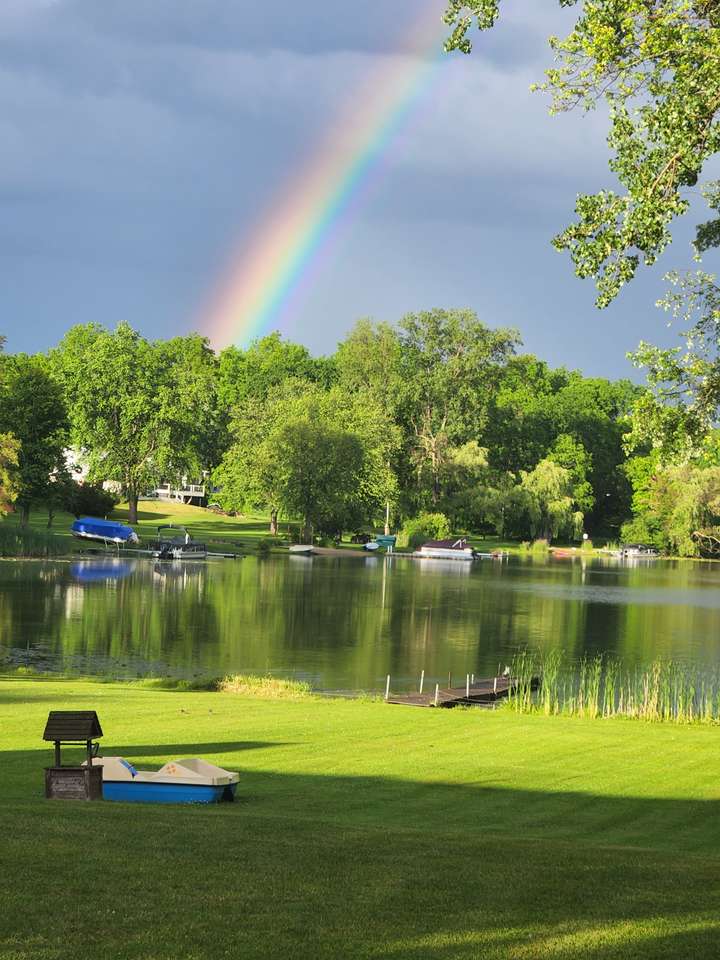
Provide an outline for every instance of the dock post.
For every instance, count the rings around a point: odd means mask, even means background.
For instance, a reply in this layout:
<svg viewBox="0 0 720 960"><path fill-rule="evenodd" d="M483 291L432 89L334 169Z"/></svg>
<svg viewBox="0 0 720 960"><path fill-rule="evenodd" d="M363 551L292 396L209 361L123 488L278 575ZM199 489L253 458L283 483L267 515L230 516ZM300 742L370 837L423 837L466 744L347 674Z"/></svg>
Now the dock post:
<svg viewBox="0 0 720 960"><path fill-rule="evenodd" d="M470 695L470 674L466 674L466 699L468 699L469 701Z"/></svg>
<svg viewBox="0 0 720 960"><path fill-rule="evenodd" d="M437 707L438 705L439 688L439 684L437 682L435 688L434 706Z"/></svg>
<svg viewBox="0 0 720 960"><path fill-rule="evenodd" d="M474 686L475 684L475 676L474 674L475 673L471 674L471 685Z"/></svg>
<svg viewBox="0 0 720 960"><path fill-rule="evenodd" d="M386 685L385 698L386 702L389 698L390 686L390 676L388 673L386 680Z"/></svg>
<svg viewBox="0 0 720 960"><path fill-rule="evenodd" d="M496 694L497 692L497 676L495 676L493 684L493 694Z"/></svg>
<svg viewBox="0 0 720 960"><path fill-rule="evenodd" d="M421 672L419 688L419 693L422 694L423 690L425 673L424 668Z"/></svg>

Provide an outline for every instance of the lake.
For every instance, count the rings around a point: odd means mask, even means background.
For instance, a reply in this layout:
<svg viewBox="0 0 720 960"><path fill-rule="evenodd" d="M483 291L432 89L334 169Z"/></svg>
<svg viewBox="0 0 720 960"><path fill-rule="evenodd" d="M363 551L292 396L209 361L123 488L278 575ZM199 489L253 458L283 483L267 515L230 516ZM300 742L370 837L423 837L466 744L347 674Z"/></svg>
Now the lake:
<svg viewBox="0 0 720 960"><path fill-rule="evenodd" d="M424 668L428 681L446 679L450 670L460 681L468 671L483 676L503 667L517 650L562 648L572 659L603 650L628 664L648 662L656 657L671 658L715 669L720 651L720 565L664 561L631 565L608 559L478 561L474 563L411 560L398 557L298 558L272 557L202 563L156 563L143 559L103 559L68 562L0 561L0 665L122 677L155 676L202 677L241 672L266 672L305 679L318 688L381 691L388 672L397 688L411 686Z"/></svg>

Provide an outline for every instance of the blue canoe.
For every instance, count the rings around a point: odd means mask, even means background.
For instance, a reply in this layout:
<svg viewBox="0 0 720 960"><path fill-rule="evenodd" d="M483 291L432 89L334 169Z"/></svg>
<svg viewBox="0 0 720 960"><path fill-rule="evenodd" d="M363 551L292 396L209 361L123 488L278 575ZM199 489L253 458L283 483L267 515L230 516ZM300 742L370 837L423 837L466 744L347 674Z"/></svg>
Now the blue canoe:
<svg viewBox="0 0 720 960"><path fill-rule="evenodd" d="M139 543L138 536L131 527L117 522L98 518L84 517L73 522L71 529L73 536L80 538L120 544L125 543Z"/></svg>

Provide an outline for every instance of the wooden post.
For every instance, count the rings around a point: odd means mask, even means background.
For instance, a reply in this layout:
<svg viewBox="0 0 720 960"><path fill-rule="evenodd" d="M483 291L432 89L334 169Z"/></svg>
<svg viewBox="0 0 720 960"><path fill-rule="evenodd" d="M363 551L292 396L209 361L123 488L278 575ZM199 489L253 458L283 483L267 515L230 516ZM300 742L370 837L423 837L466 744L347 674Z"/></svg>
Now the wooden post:
<svg viewBox="0 0 720 960"><path fill-rule="evenodd" d="M61 767L61 752L60 741L54 741L54 755L55 767Z"/></svg>
<svg viewBox="0 0 720 960"><path fill-rule="evenodd" d="M385 698L386 702L389 698L390 686L390 676L388 673L386 680L386 685Z"/></svg>
<svg viewBox="0 0 720 960"><path fill-rule="evenodd" d="M470 700L469 699L470 695L470 674L466 674L466 699Z"/></svg>
<svg viewBox="0 0 720 960"><path fill-rule="evenodd" d="M474 686L475 684L475 676L474 674L475 673L471 674L471 685Z"/></svg>
<svg viewBox="0 0 720 960"><path fill-rule="evenodd" d="M439 688L439 684L436 683L435 689L434 706L437 707L438 705Z"/></svg>
<svg viewBox="0 0 720 960"><path fill-rule="evenodd" d="M495 676L493 684L493 693L496 694L497 692L497 676Z"/></svg>
<svg viewBox="0 0 720 960"><path fill-rule="evenodd" d="M422 694L423 690L425 673L424 668L421 672L419 688L419 693Z"/></svg>

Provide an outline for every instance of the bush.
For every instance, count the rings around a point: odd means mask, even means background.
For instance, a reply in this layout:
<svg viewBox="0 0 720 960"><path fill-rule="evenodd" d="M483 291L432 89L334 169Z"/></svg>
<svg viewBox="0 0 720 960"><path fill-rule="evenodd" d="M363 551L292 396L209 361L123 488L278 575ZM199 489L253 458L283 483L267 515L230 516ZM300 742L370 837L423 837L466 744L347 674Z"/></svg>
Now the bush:
<svg viewBox="0 0 720 960"><path fill-rule="evenodd" d="M416 549L429 539L441 539L449 537L451 533L449 522L446 516L441 513L425 513L406 521L398 536L397 547Z"/></svg>
<svg viewBox="0 0 720 960"><path fill-rule="evenodd" d="M621 542L626 543L642 543L647 545L656 547L663 550L667 548L667 541L662 535L648 523L646 517L639 517L623 524L620 532Z"/></svg>
<svg viewBox="0 0 720 960"><path fill-rule="evenodd" d="M84 484L75 484L76 488L72 495L72 501L70 507L71 511L75 517L88 516L105 517L111 514L117 502L115 496L102 488L102 485Z"/></svg>
<svg viewBox="0 0 720 960"><path fill-rule="evenodd" d="M532 553L543 554L549 552L549 540L542 538L533 541L531 545L530 549Z"/></svg>
<svg viewBox="0 0 720 960"><path fill-rule="evenodd" d="M586 551L591 551L594 549L592 540L588 538L582 542L581 550Z"/></svg>

